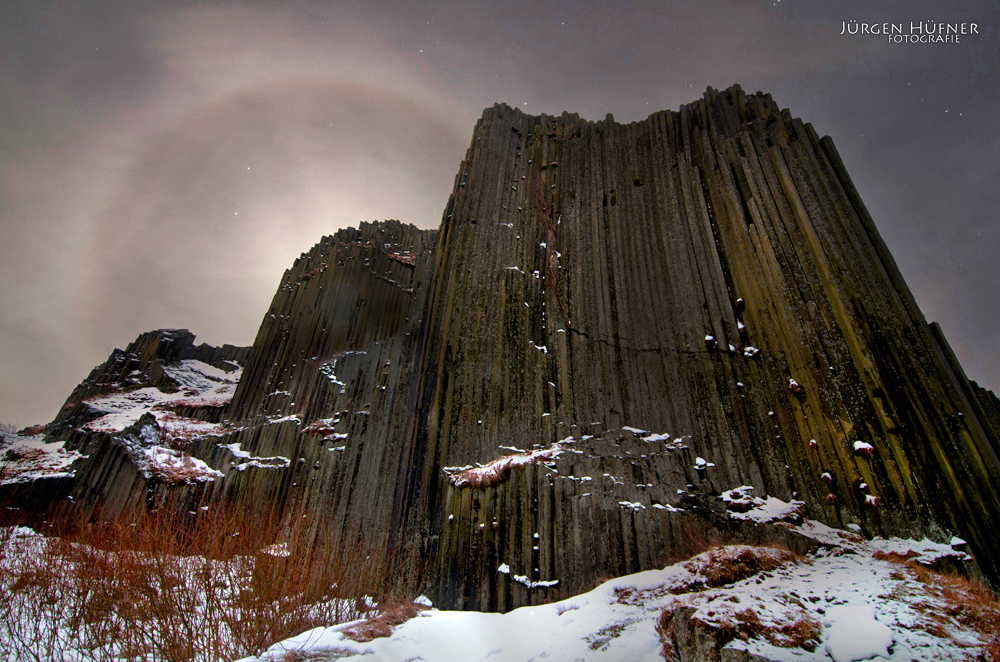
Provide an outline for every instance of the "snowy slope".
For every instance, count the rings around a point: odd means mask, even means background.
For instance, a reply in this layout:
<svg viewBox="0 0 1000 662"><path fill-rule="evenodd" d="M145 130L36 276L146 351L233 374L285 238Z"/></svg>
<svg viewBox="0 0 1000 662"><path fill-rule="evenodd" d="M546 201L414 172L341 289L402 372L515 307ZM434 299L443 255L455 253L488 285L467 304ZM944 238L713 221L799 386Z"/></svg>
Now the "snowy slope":
<svg viewBox="0 0 1000 662"><path fill-rule="evenodd" d="M70 465L82 456L76 451L66 451L63 441L49 444L44 443L44 435L38 435L23 437L13 434L4 434L0 440L0 484L25 482L29 482L38 478L66 476L70 475Z"/></svg>
<svg viewBox="0 0 1000 662"><path fill-rule="evenodd" d="M218 425L173 414L170 410L176 407L220 407L230 401L243 370L227 372L197 360L185 360L175 364L165 364L162 369L180 388L175 392L165 392L152 386L133 390L125 390L93 397L84 402L89 408L104 415L87 423L84 427L90 431L119 432L137 421L143 414L153 411L161 427L165 427L169 436L188 438L218 432Z"/></svg>
<svg viewBox="0 0 1000 662"><path fill-rule="evenodd" d="M118 434L134 424L145 414L153 414L159 430L145 430L133 438L122 439L143 472L148 476L152 474L178 482L211 480L222 475L199 460L182 454L183 448L196 437L229 432L232 428L182 415L175 410L179 407L221 407L230 401L243 369L227 372L195 359L162 365L163 370L179 388L172 393L152 386L122 389L90 398L83 403L100 416L83 425L84 430ZM44 435L25 437L4 434L0 447L0 483L27 482L37 478L70 475L72 463L81 457L80 452L64 450L64 442L44 443Z"/></svg>
<svg viewBox="0 0 1000 662"><path fill-rule="evenodd" d="M272 647L260 660L281 660L290 650L317 659L448 662L487 660L518 662L533 660L614 661L654 662L664 660L657 625L663 611L686 607L693 609L692 619L736 632L726 648L746 651L767 660L784 661L824 660L838 662L976 659L985 644L982 635L949 615L949 605L904 563L884 558L890 552L930 562L943 556L965 557L947 546L930 542L894 539L865 541L859 536L809 521L796 528L826 544L814 554L799 558L784 550L738 546L715 548L678 565L610 580L588 593L553 604L521 608L505 614L427 610L396 628L390 637L359 643L344 636L351 624L309 631ZM761 559L769 569L715 588L719 569L731 568L751 557Z"/></svg>

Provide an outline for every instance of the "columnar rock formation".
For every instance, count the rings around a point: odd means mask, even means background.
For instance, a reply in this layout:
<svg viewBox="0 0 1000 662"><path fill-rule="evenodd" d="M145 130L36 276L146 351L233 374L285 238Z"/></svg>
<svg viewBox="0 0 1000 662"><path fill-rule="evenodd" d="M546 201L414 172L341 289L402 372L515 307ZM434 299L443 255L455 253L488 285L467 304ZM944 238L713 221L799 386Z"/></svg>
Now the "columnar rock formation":
<svg viewBox="0 0 1000 662"><path fill-rule="evenodd" d="M632 124L526 114L501 104L484 111L437 232L393 222L367 224L326 237L286 273L248 356L234 397L219 420L225 429L192 441L188 451L224 475L214 480L176 487L134 471L126 483L102 480L100 453L80 462L76 475L76 508L117 508L132 500L185 491L193 507L238 495L299 519L303 513L362 529L375 547L415 547L427 562L427 591L442 606L502 610L579 591L599 578L652 567L681 554L698 538L798 541L778 525L754 525L737 514L770 496L791 504L786 513L875 534L967 539L984 573L1000 579L1000 553L989 527L1000 519L999 411L994 395L969 382L938 329L924 320L830 141L776 106L769 95L747 95L737 87ZM90 442L62 417L51 430L82 449Z"/></svg>

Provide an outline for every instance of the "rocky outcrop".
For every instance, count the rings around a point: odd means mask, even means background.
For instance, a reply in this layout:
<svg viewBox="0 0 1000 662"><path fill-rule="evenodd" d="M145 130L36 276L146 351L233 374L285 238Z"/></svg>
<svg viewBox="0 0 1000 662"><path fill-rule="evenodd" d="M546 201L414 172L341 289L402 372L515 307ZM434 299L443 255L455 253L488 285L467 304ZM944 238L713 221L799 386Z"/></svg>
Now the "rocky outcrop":
<svg viewBox="0 0 1000 662"><path fill-rule="evenodd" d="M499 105L481 120L440 231L439 260L429 300L424 400L427 410L425 472L495 459L507 445L530 449L564 439L573 424L618 438L626 426L669 435L687 449L649 443L647 452L622 445L621 458L595 449L563 453L553 472L533 464L492 489L444 487L438 524L444 550L436 557L447 601L478 606L499 580L477 569L505 564L534 582L648 568L679 537L669 531L676 514L655 505L685 508L685 494L712 495L746 484L758 494L804 502L804 515L840 527L856 523L865 533L948 538L953 531L976 538L976 556L995 578L997 551L987 532L998 512L996 454L970 396L969 385L942 338L922 317L831 144L764 96L732 91L707 93L703 101L629 125L583 122L571 115L535 118Z"/></svg>
<svg viewBox="0 0 1000 662"><path fill-rule="evenodd" d="M226 387L232 387L251 348L247 347L194 345L195 335L187 330L159 330L142 334L124 350L115 349L107 361L96 368L72 393L51 424L19 432L22 437L43 433L47 441L62 454L83 455L69 478L58 468L51 477L42 472L33 482L0 479L0 499L9 499L27 508L44 511L54 505L73 511L73 518L87 517L99 504L113 514L147 500L148 461L135 444L129 442L131 423L141 420L156 430L154 442L166 446L165 452L179 452L191 437L215 428L231 395ZM201 393L210 386L222 386L219 393ZM162 430L155 416L171 423ZM206 377L196 368L217 374ZM218 375L232 375L223 380Z"/></svg>
<svg viewBox="0 0 1000 662"><path fill-rule="evenodd" d="M437 232L393 222L366 224L326 237L285 274L250 352L219 432L194 438L187 450L224 475L213 481L179 487L97 472L97 459L78 468L78 508L181 493L189 510L230 498L246 499L301 521L331 521L366 532L362 545L412 550L427 563L426 590L438 606L501 610L579 592L603 577L651 568L713 541L795 542L768 514L776 499L787 505L775 519L806 517L875 534L966 539L987 576L1000 579L1000 555L989 526L1000 519L997 398L967 380L939 330L925 322L831 143L764 95L731 89L636 123L588 122L575 115L531 116L501 104L487 110L478 124Z"/></svg>
<svg viewBox="0 0 1000 662"><path fill-rule="evenodd" d="M183 386L163 370L164 366L178 363L185 360L196 360L228 372L237 371L245 361L251 348L228 345L216 347L205 344L194 346L195 335L187 329L153 331L142 334L124 350L115 349L106 362L96 367L84 381L76 387L54 420L45 428L54 440L71 439L70 447L84 443L84 439L73 439L73 432L101 414L86 405L86 401L104 395L151 386L164 391L177 391ZM218 412L210 408L189 408L185 415L206 420L217 418Z"/></svg>

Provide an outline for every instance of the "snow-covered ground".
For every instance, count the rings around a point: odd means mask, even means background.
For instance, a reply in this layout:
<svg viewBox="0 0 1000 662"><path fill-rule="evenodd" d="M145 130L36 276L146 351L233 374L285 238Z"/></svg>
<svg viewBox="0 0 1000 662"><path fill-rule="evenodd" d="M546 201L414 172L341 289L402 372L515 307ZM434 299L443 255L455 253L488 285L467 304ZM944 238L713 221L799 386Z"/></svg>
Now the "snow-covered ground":
<svg viewBox="0 0 1000 662"><path fill-rule="evenodd" d="M44 443L44 435L38 435L22 437L15 434L3 434L0 438L0 484L10 483L27 482L43 477L55 477L69 475L71 464L82 456L78 452L65 450L63 442L48 444Z"/></svg>
<svg viewBox="0 0 1000 662"><path fill-rule="evenodd" d="M685 562L608 581L588 593L552 604L520 608L506 614L428 610L395 628L390 637L359 643L344 635L353 624L314 629L275 645L256 661L281 660L291 650L308 659L450 662L473 660L517 661L552 660L662 662L662 641L656 626L664 610L691 607L691 619L737 633L726 647L744 650L768 660L795 662L818 660L838 662L877 661L975 660L986 643L980 634L952 617L954 610L906 564L876 557L891 552L929 562L943 556L964 557L948 546L927 541L865 539L807 520L798 530L829 545L804 558L782 550L736 546L716 548ZM719 578L719 570L745 563L748 557L763 559L765 569L733 584Z"/></svg>
<svg viewBox="0 0 1000 662"><path fill-rule="evenodd" d="M529 660L651 662L663 660L663 614L683 614L689 624L730 633L725 648L756 654L755 660L855 662L862 660L889 662L944 660L977 660L994 633L974 626L968 617L970 595L963 604L936 584L935 575L919 572L899 557L926 564L946 556L961 560L966 555L942 543L898 539L866 541L857 533L832 529L812 520L794 528L823 544L805 558L779 548L737 545L713 548L684 562L611 580L589 592L555 603L517 609L506 614L426 610L391 630L391 635L361 643L350 638L365 621L356 621L312 629L273 645L245 662L276 662L290 660L324 660L457 662L470 660L523 661ZM29 546L42 550L42 537L21 528L12 536L0 536L15 547L0 550L0 577L16 580L6 565L13 549ZM180 559L182 583L201 576L192 569L206 563L202 558ZM76 660L98 659L76 649L71 631L59 643ZM294 555L287 545L280 543L260 550L265 554L282 559ZM993 624L1000 620L1000 606L993 600ZM243 569L224 581L243 582ZM211 566L225 579L227 564ZM195 660L226 659L198 653ZM760 515L774 506L766 499ZM4 650L3 630L0 626L0 650ZM193 597L207 589L194 588ZM194 599L191 609L202 609Z"/></svg>
<svg viewBox="0 0 1000 662"><path fill-rule="evenodd" d="M126 443L140 468L147 475L154 474L182 482L211 480L222 475L200 460L184 455L183 448L196 437L229 432L231 428L181 415L175 411L175 407L221 407L231 399L243 369L227 372L197 360L186 360L173 364L165 364L162 370L180 386L176 392L166 392L154 387L125 389L93 397L83 402L92 410L102 415L82 426L87 430L116 434L137 422L145 413L153 414L160 429L155 435L144 434ZM42 477L70 475L72 463L81 457L80 452L64 450L64 442L44 443L44 435L24 437L13 434L4 434L0 443L0 483L25 482Z"/></svg>
<svg viewBox="0 0 1000 662"><path fill-rule="evenodd" d="M93 397L84 402L89 408L104 415L84 425L87 430L115 433L135 423L143 414L153 411L167 438L190 439L194 437L219 432L218 425L177 415L169 410L182 406L203 407L220 407L230 402L243 369L227 372L197 360L185 360L175 364L165 364L162 370L180 386L178 391L171 393L164 392L154 387L126 390Z"/></svg>

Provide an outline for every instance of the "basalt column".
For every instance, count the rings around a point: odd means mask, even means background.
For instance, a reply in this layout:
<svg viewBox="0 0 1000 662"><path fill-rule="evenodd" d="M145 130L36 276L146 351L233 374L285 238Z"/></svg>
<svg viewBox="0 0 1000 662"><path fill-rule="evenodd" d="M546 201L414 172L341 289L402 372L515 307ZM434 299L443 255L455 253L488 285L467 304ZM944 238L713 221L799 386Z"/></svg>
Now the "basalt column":
<svg viewBox="0 0 1000 662"><path fill-rule="evenodd" d="M704 100L630 124L584 121L573 115L534 117L500 104L486 111L476 130L440 227L423 331L422 418L415 442L424 451L413 473L429 477L441 496L425 500L437 550L432 583L445 606L502 609L578 591L600 576L636 571L658 564L702 526L702 535L726 533L716 496L735 487L752 486L757 496L803 501L804 515L836 526L859 525L865 533L948 538L955 533L970 541L983 568L996 578L998 557L988 523L1000 521L995 431L985 413L993 401L978 397L940 336L929 329L858 196L832 143L775 105L769 96L732 90L707 92Z"/></svg>

